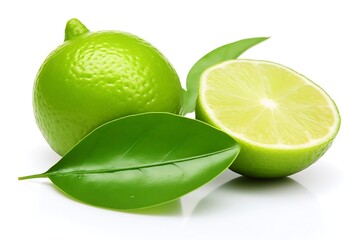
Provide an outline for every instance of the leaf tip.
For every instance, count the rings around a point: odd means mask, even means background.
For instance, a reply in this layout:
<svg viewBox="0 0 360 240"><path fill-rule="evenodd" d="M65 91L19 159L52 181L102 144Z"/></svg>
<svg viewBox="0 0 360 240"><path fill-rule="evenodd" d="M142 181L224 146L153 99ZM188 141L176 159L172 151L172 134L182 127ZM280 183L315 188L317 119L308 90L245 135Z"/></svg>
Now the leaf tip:
<svg viewBox="0 0 360 240"><path fill-rule="evenodd" d="M267 40L271 38L271 36L266 36L262 37L255 38L260 40L260 42Z"/></svg>

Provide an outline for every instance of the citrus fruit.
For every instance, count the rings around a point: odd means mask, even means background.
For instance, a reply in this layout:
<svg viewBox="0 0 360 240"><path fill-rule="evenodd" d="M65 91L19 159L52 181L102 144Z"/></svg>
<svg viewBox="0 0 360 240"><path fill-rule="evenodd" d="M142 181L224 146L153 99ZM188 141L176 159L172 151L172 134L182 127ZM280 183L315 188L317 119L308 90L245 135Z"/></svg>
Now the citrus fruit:
<svg viewBox="0 0 360 240"><path fill-rule="evenodd" d="M56 49L46 58L39 71L36 78L33 91L33 107L36 121L43 135L51 147L60 155L66 154L75 144L96 127L106 122L123 116L145 112L166 112L177 113L181 110L182 95L183 91L177 74L167 59L154 47L149 43L138 37L128 33L116 31L108 31L90 32L78 19L72 19L67 22L65 33L65 42Z"/></svg>
<svg viewBox="0 0 360 240"><path fill-rule="evenodd" d="M334 102L325 91L308 79L287 67L272 62L253 60L241 60L237 59L224 62L209 68L202 75L200 81L199 95L197 104L196 117L217 127L234 137L242 145L242 150L230 168L234 171L246 176L264 178L284 177L297 172L309 166L322 156L332 143L340 127L340 115Z"/></svg>

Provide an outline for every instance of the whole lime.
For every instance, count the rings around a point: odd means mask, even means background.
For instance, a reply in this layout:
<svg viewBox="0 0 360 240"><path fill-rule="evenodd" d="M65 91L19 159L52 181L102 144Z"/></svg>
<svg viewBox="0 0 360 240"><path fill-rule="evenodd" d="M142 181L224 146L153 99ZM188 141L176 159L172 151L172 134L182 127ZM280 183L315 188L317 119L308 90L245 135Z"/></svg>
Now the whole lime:
<svg viewBox="0 0 360 240"><path fill-rule="evenodd" d="M67 22L65 33L65 42L56 49L46 58L39 71L36 78L33 91L33 103L36 122L46 140L54 151L63 156L80 140L95 128L107 121L127 115L145 112L163 112L180 113L183 91L177 73L165 57L149 43L138 37L131 34L117 31L110 31L90 32L78 19L72 19Z"/></svg>

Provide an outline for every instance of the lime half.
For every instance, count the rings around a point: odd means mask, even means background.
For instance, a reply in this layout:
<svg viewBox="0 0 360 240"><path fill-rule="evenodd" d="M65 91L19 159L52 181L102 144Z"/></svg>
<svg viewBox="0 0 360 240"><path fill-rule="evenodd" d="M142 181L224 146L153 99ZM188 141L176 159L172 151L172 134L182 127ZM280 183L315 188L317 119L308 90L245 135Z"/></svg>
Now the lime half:
<svg viewBox="0 0 360 240"><path fill-rule="evenodd" d="M312 164L323 155L330 146L340 127L340 115L334 102L325 91L308 79L293 70L279 64L265 61L251 60L238 60L225 61L206 70L201 77L196 114L197 118L217 127L235 138L241 144L242 149L237 159L230 168L234 171L247 176L265 178L284 177L302 170Z"/></svg>

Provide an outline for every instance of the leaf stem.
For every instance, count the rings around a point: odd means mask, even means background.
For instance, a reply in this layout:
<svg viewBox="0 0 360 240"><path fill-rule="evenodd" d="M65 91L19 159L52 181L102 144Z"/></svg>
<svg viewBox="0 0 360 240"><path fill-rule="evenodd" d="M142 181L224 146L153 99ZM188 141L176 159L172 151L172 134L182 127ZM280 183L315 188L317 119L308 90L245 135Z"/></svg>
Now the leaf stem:
<svg viewBox="0 0 360 240"><path fill-rule="evenodd" d="M48 176L48 174L44 173L40 173L42 174L37 174L25 176L18 177L18 180L24 180L38 178L44 178Z"/></svg>

